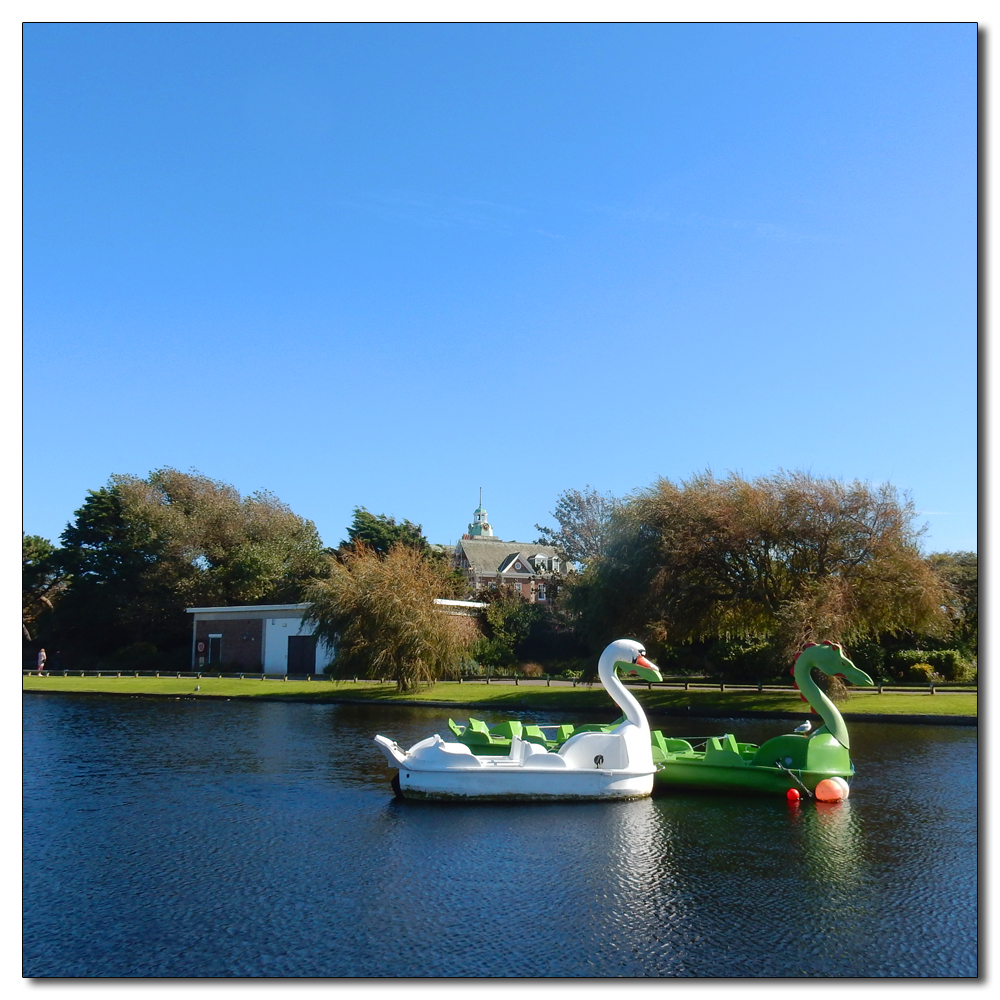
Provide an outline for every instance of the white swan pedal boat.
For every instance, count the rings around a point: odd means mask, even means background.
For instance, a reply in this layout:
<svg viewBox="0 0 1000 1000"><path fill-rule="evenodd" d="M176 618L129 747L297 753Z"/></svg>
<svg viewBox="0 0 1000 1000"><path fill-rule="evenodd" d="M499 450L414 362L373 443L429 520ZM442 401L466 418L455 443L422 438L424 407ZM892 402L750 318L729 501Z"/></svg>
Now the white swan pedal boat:
<svg viewBox="0 0 1000 1000"><path fill-rule="evenodd" d="M617 676L619 670L626 676L654 682L662 679L658 668L645 658L643 645L633 640L617 639L604 650L597 670L603 686L625 714L625 720L610 732L582 732L571 737L555 752L515 736L511 740L509 753L501 756L476 755L464 743L448 742L436 733L405 750L385 736L377 735L374 740L398 774L392 785L402 797L442 800L495 800L634 799L651 794L655 772L649 726L641 706Z"/></svg>

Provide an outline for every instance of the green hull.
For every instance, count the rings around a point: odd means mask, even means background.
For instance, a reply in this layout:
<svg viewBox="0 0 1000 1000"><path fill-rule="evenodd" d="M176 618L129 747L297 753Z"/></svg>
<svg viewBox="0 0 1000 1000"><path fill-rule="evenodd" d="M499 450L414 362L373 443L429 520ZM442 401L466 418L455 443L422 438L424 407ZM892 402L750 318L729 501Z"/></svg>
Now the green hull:
<svg viewBox="0 0 1000 1000"><path fill-rule="evenodd" d="M840 777L849 781L854 776L854 768L846 748L829 733L820 728L813 735L787 734L770 739L762 746L736 742L731 734L706 739L704 751L695 751L685 740L656 738L660 734L654 733L654 756L657 767L654 782L656 787L676 787L733 793L786 794L789 789L814 791L817 784L825 778Z"/></svg>
<svg viewBox="0 0 1000 1000"><path fill-rule="evenodd" d="M811 793L820 781L826 778L837 776L850 780L853 776L853 770L839 770L818 772L793 770L792 775L776 767L748 765L733 766L702 764L692 761L664 761L654 776L654 787L682 788L735 793L756 793L785 795L791 787L801 791L803 784Z"/></svg>

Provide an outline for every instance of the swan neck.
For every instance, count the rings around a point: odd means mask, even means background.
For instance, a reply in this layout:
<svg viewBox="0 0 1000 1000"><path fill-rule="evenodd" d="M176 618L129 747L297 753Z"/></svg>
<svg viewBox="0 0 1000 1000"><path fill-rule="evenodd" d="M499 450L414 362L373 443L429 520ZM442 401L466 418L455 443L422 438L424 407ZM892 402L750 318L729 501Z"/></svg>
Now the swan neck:
<svg viewBox="0 0 1000 1000"><path fill-rule="evenodd" d="M803 654L795 661L794 678L800 692L821 717L827 729L845 748L849 750L849 737L846 725L841 714L834 704L816 683L811 674L812 663L807 654Z"/></svg>
<svg viewBox="0 0 1000 1000"><path fill-rule="evenodd" d="M604 687L615 702L622 710L628 722L644 731L649 731L649 725L642 707L636 699L617 676L614 664L618 658L612 653L602 655L598 668L599 677Z"/></svg>

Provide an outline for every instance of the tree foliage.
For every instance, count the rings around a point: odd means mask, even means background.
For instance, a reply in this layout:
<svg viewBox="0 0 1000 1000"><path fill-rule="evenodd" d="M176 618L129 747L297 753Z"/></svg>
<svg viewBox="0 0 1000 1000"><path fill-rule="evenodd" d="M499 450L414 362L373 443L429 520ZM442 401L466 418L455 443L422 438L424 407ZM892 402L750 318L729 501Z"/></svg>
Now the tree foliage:
<svg viewBox="0 0 1000 1000"><path fill-rule="evenodd" d="M560 549L571 562L588 564L604 555L615 513L622 503L610 494L601 494L587 485L583 491L568 488L559 495L553 515L559 524L558 530L534 524L539 533L538 544L552 545Z"/></svg>
<svg viewBox="0 0 1000 1000"><path fill-rule="evenodd" d="M448 615L432 602L449 586L446 565L426 558L414 547L398 541L383 556L360 540L329 560L327 577L314 579L305 594L310 606L307 619L315 623L316 632L336 648L335 675L394 679L400 691L414 690L421 682L430 681L458 668L476 633L474 620Z"/></svg>
<svg viewBox="0 0 1000 1000"><path fill-rule="evenodd" d="M199 474L167 468L153 472L146 478L115 474L106 486L90 493L63 534L62 562L71 579L51 625L71 646L101 654L140 642L150 642L165 650L185 643L191 633L186 607L295 602L305 584L323 565L321 544L313 524L299 517L269 492L258 492L244 498L234 487Z"/></svg>
<svg viewBox="0 0 1000 1000"><path fill-rule="evenodd" d="M52 612L66 586L66 573L62 566L59 551L49 540L37 535L25 535L22 531L22 633L25 640L32 641L36 634L36 623Z"/></svg>
<svg viewBox="0 0 1000 1000"><path fill-rule="evenodd" d="M486 605L479 613L479 624L482 634L472 647L471 654L476 661L492 670L504 670L512 667L517 663L519 651L543 613L539 605L527 601L519 590L505 583L494 587L484 587L474 595L473 599Z"/></svg>
<svg viewBox="0 0 1000 1000"><path fill-rule="evenodd" d="M929 556L929 563L934 572L948 587L947 612L951 622L950 634L955 644L966 653L975 657L978 653L978 557L976 552L960 551L933 554Z"/></svg>
<svg viewBox="0 0 1000 1000"><path fill-rule="evenodd" d="M341 548L353 547L362 544L382 556L387 555L394 545L401 543L417 550L422 553L426 553L429 547L421 526L405 520L399 523L394 518L384 514L374 515L362 506L354 507L352 524L348 529L348 540L341 542Z"/></svg>
<svg viewBox="0 0 1000 1000"><path fill-rule="evenodd" d="M604 559L589 569L573 590L571 599L582 623L590 619L590 634L636 633L658 643L737 638L768 641L787 655L809 638L847 642L907 631L940 632L948 626L942 611L945 590L920 553L913 502L888 485L849 484L800 472L783 472L750 480L734 473L721 480L708 471L678 484L662 478L620 507Z"/></svg>

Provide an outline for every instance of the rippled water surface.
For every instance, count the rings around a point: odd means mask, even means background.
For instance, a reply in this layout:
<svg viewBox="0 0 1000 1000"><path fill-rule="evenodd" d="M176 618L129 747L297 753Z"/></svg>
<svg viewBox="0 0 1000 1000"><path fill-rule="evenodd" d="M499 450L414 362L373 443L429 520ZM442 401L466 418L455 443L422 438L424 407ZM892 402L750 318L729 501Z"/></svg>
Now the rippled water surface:
<svg viewBox="0 0 1000 1000"><path fill-rule="evenodd" d="M977 972L977 729L962 727L852 724L856 777L848 803L789 807L783 800L672 792L632 803L467 805L394 801L387 768L371 737L379 731L406 745L447 726L447 710L322 705L25 695L24 700L24 972L25 976L378 977L526 976L869 977L975 976ZM788 728L777 721L662 720L653 722L672 735L733 732L755 743Z"/></svg>

